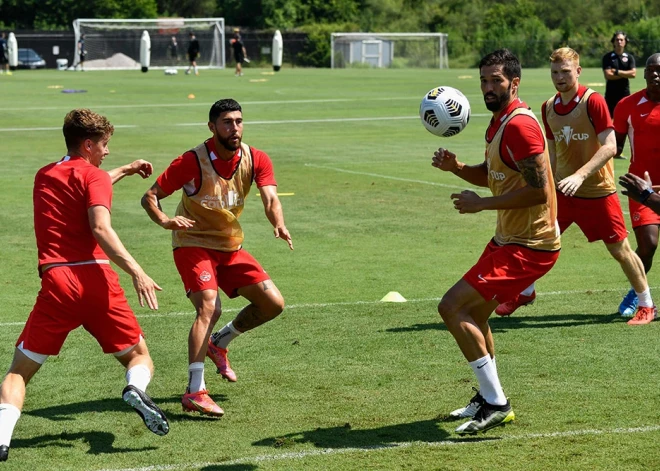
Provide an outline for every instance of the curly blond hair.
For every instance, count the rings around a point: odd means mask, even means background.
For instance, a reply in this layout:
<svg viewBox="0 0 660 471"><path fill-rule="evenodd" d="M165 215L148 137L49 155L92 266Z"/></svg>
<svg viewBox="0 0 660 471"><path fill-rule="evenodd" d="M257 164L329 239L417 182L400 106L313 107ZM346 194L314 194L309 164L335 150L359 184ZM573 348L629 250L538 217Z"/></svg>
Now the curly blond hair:
<svg viewBox="0 0 660 471"><path fill-rule="evenodd" d="M109 122L107 118L88 109L74 109L67 114L64 119L63 130L66 145L68 149L77 149L86 139L90 139L96 142L103 138L109 138L114 132L114 126Z"/></svg>

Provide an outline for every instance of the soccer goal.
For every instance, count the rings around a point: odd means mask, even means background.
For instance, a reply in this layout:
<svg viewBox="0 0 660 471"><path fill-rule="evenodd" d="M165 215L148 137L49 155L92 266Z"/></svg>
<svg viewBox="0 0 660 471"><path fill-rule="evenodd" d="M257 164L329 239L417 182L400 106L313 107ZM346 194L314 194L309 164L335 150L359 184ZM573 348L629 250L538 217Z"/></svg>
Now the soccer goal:
<svg viewBox="0 0 660 471"><path fill-rule="evenodd" d="M189 43L189 33L193 32L200 45L200 51L197 63L200 68L225 68L225 26L223 18L171 18L169 19L76 19L73 23L75 38L75 57L71 67L76 68L79 63L78 42L84 34L85 53L84 68L97 70L122 69L140 69L140 42L144 30L149 33L151 45L150 54L150 67L158 69L175 67L182 68L189 65L187 52Z"/></svg>
<svg viewBox="0 0 660 471"><path fill-rule="evenodd" d="M331 68L363 67L406 68L448 68L447 33L331 33Z"/></svg>

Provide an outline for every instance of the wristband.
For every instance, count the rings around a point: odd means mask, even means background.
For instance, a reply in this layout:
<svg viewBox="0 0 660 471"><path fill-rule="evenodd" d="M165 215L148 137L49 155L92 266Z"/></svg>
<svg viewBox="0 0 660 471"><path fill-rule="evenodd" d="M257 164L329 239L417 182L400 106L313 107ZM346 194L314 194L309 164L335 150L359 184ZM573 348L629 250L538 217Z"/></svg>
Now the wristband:
<svg viewBox="0 0 660 471"><path fill-rule="evenodd" d="M642 204L646 202L650 197L651 195L655 193L653 189L649 188L645 188L640 194L640 201Z"/></svg>

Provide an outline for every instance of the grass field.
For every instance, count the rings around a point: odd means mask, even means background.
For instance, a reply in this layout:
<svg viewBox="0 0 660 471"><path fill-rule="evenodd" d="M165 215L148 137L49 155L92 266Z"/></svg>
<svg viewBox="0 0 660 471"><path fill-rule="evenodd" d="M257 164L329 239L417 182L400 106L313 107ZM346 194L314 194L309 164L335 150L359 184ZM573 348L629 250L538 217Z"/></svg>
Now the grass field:
<svg viewBox="0 0 660 471"><path fill-rule="evenodd" d="M430 166L433 150L444 145L470 164L483 160L483 135L490 116L483 105L476 70L322 70L288 69L271 76L265 70L247 69L244 77L235 78L232 70L202 71L200 76L166 76L159 72L85 72L28 71L0 77L0 177L2 220L0 231L0 368L8 367L15 342L39 289L32 222L31 185L36 170L66 153L60 128L66 111L85 106L108 116L117 128L104 166L111 168L139 158L149 159L159 174L173 158L207 138L208 108L218 98L233 97L242 103L245 121L244 142L266 151L273 160L281 193L286 220L296 250L292 252L273 234L255 190L241 218L246 232L245 246L264 265L289 304L282 317L233 341L229 358L239 378L235 385L220 381L207 361L207 386L227 415L218 421L182 414L179 401L187 382L186 342L193 315L171 257L170 234L151 222L138 203L151 182L132 177L115 185L113 224L129 250L163 289L157 314L138 306L127 275L121 281L144 329L157 371L148 391L171 419L171 434L162 438L152 435L119 398L125 384L121 365L102 351L85 331L72 332L59 357L50 358L29 386L24 412L15 430L7 470L289 470L293 469L600 470L660 469L659 323L630 328L615 312L628 283L602 244L588 244L578 229L570 228L563 237L563 250L556 267L537 285L538 301L507 319L492 318L500 377L518 417L512 425L476 438L460 438L452 432L459 423L444 421L444 414L467 403L477 382L436 312L438 299L474 263L495 230L495 213L460 215L453 210L449 195L469 185ZM436 85L456 86L470 98L474 114L465 132L443 141L426 132L416 116L421 95ZM553 92L548 70L523 70L521 96L536 110ZM603 92L601 71L585 69L581 81ZM223 322L228 322L245 303L224 298ZM396 304L378 302L389 290L401 293L409 302ZM173 213L179 194L163 201L166 212ZM660 285L655 270L648 277L652 288ZM627 161L615 161L617 175L626 169ZM87 93L64 94L54 85Z"/></svg>

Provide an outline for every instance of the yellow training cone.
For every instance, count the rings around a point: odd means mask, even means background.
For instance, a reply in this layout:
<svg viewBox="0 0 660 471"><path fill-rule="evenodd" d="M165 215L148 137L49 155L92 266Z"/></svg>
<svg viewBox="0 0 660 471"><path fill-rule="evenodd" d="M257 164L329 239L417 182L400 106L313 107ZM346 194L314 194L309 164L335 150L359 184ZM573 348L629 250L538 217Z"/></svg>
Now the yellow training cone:
<svg viewBox="0 0 660 471"><path fill-rule="evenodd" d="M383 297L380 301L383 302L406 302L406 300L401 294L397 292L391 291Z"/></svg>

